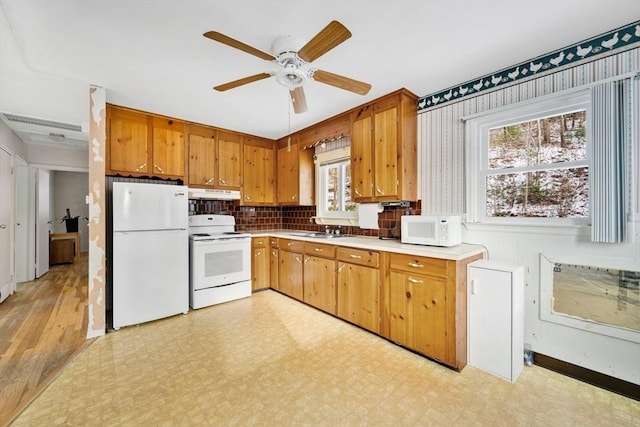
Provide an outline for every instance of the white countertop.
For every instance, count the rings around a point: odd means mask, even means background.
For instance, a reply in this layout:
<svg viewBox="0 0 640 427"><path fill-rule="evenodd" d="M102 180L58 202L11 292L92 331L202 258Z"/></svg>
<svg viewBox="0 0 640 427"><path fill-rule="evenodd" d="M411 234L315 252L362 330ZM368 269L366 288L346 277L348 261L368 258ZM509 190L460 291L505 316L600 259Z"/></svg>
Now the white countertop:
<svg viewBox="0 0 640 427"><path fill-rule="evenodd" d="M462 244L450 247L422 246L423 245L404 244L397 240L382 240L376 237L358 236L348 236L333 238L316 238L291 235L291 233L302 232L306 232L303 230L280 230L261 230L248 233L255 237L267 236L320 243L331 244L362 249L399 253L443 259L456 260L460 260L472 256L483 253L484 250L482 246L469 244Z"/></svg>

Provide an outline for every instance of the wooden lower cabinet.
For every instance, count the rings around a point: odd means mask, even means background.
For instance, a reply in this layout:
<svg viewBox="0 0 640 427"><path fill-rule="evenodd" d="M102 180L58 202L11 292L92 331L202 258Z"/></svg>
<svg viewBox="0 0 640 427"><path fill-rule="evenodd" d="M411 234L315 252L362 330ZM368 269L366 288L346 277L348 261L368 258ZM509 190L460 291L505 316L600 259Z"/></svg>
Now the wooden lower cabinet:
<svg viewBox="0 0 640 427"><path fill-rule="evenodd" d="M270 238L270 257L269 255L270 262L270 287L274 289L279 289L279 279L278 275L279 267L279 259L278 238Z"/></svg>
<svg viewBox="0 0 640 427"><path fill-rule="evenodd" d="M255 291L269 288L270 284L270 258L269 237L256 237L252 239L252 248L253 256L251 268L252 270L252 291Z"/></svg>
<svg viewBox="0 0 640 427"><path fill-rule="evenodd" d="M379 269L360 265L343 262L338 262L337 273L338 292L337 295L338 302L337 309L337 316L375 333L379 333L380 329L380 274Z"/></svg>
<svg viewBox="0 0 640 427"><path fill-rule="evenodd" d="M451 260L394 253L389 253L389 279L385 285L386 303L389 311L385 315L385 320L388 324L388 338L404 346L443 363L457 370L461 370L467 364L466 269L469 262L482 258L481 253L461 260Z"/></svg>
<svg viewBox="0 0 640 427"><path fill-rule="evenodd" d="M278 280L278 290L287 295L299 300L303 300L303 242L295 241L284 239L279 239L279 257Z"/></svg>
<svg viewBox="0 0 640 427"><path fill-rule="evenodd" d="M329 313L336 314L336 261L333 259L328 259L315 256L305 255L303 272L304 280L304 302Z"/></svg>
<svg viewBox="0 0 640 427"><path fill-rule="evenodd" d="M428 356L443 362L447 360L447 336L446 323L447 319L446 306L446 280L442 278L391 271L389 283L389 337L392 341Z"/></svg>

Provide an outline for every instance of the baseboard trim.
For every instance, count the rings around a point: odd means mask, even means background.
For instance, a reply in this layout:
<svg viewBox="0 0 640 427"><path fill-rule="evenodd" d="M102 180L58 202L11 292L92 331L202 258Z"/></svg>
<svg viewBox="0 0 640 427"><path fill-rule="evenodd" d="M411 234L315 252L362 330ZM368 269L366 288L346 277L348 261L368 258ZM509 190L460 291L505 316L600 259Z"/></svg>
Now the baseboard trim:
<svg viewBox="0 0 640 427"><path fill-rule="evenodd" d="M640 402L640 385L616 378L585 368L544 355L539 353L535 353L534 358L535 365L548 369L590 384L635 400Z"/></svg>

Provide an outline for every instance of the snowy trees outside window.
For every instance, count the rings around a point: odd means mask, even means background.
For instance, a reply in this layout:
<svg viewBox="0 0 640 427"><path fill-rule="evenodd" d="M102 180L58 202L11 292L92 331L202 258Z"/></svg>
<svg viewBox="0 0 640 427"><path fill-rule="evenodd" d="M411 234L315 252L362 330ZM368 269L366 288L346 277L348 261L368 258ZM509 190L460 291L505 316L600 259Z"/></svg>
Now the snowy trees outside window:
<svg viewBox="0 0 640 427"><path fill-rule="evenodd" d="M575 166L587 160L586 111L580 110L490 129L488 137L488 166L489 172L486 178L486 216L491 217L533 217L586 218L589 214L589 185L588 166Z"/></svg>
<svg viewBox="0 0 640 427"><path fill-rule="evenodd" d="M537 99L503 107L466 119L465 128L465 158L467 222L502 223L540 225L585 225L590 223L590 132L591 100L590 91L586 89L541 97Z"/></svg>

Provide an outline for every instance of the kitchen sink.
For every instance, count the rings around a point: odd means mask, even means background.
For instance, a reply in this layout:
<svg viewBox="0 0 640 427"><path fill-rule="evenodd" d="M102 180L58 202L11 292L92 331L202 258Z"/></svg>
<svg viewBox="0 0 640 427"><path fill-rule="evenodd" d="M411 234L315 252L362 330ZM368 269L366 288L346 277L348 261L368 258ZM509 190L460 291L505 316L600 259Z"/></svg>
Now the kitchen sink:
<svg viewBox="0 0 640 427"><path fill-rule="evenodd" d="M298 237L306 237L324 239L329 239L342 237L345 235L340 234L340 235L328 233L320 232L292 232L287 234Z"/></svg>

